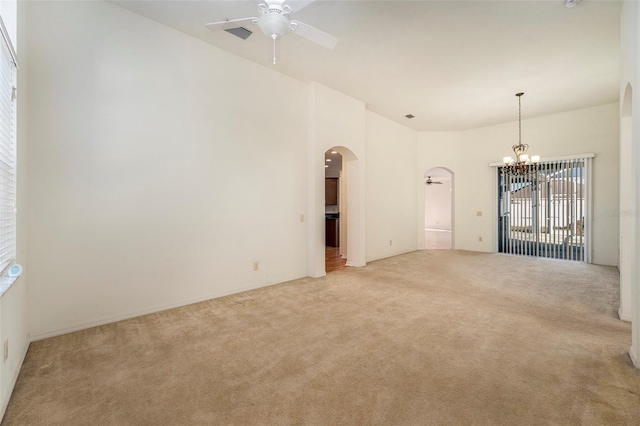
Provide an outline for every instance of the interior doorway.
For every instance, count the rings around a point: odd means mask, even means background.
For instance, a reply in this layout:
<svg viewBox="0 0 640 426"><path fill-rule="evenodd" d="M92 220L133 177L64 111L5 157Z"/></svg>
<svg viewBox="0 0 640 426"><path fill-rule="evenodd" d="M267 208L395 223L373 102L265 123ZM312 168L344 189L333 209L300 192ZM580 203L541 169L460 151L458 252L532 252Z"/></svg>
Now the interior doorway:
<svg viewBox="0 0 640 426"><path fill-rule="evenodd" d="M343 176L343 157L337 149L333 148L325 151L325 268L325 272L331 272L346 267L346 250L347 208L346 197L344 197L345 187Z"/></svg>
<svg viewBox="0 0 640 426"><path fill-rule="evenodd" d="M427 170L424 175L425 207L424 227L425 249L453 249L453 216L454 212L453 203L453 173L445 168L438 167Z"/></svg>

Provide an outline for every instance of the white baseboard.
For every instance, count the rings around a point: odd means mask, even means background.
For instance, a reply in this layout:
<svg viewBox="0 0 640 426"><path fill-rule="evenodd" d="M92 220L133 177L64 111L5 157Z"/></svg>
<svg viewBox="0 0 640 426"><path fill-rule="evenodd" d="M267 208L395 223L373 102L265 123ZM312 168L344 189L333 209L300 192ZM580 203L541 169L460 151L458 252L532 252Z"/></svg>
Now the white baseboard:
<svg viewBox="0 0 640 426"><path fill-rule="evenodd" d="M308 277L305 275L285 279L281 281L237 289L219 292L199 297L166 304L158 305L134 311L107 316L92 320L84 321L80 321L64 327L50 329L36 332L31 334L30 338L31 342L62 335L90 328L117 322L137 317L197 303L261 288L279 284L293 280Z"/></svg>
<svg viewBox="0 0 640 426"><path fill-rule="evenodd" d="M633 346L631 346L629 351L629 355L633 363L636 368L640 369L640 360Z"/></svg>
<svg viewBox="0 0 640 426"><path fill-rule="evenodd" d="M19 362L17 367L12 375L10 385L11 392L8 395L6 399L2 401L2 405L0 407L0 421L3 419L9 402L17 381L20 372L28 351L30 343L28 341L21 353Z"/></svg>
<svg viewBox="0 0 640 426"><path fill-rule="evenodd" d="M618 313L619 319L626 322L632 322L632 317L629 315L627 315L622 312L622 308L619 308Z"/></svg>

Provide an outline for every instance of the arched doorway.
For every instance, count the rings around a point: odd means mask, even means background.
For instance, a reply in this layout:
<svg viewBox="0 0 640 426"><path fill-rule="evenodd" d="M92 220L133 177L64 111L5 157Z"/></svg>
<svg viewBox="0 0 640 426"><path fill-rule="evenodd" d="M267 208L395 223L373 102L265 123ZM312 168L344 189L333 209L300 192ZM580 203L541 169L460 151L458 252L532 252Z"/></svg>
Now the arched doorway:
<svg viewBox="0 0 640 426"><path fill-rule="evenodd" d="M340 256L346 258L346 266L353 266L357 267L365 265L364 222L364 171L360 165L359 159L350 149L343 146L334 146L322 152L322 185L319 181L320 173L315 174L317 183L315 187L319 192L315 197L315 211L323 214L316 217L314 228L320 232L314 232L314 238L312 243L313 269L311 276L321 276L326 273L325 266L326 216L327 212L325 180L325 173L328 155L339 155L342 159L341 163L342 167L338 186L339 240ZM337 154L331 154L334 150Z"/></svg>
<svg viewBox="0 0 640 426"><path fill-rule="evenodd" d="M347 224L347 211L348 209L346 197L345 179L343 179L343 157L336 149L332 148L325 152L325 271L328 273L346 267L347 240L346 236Z"/></svg>
<svg viewBox="0 0 640 426"><path fill-rule="evenodd" d="M453 174L450 170L440 167L435 167L426 171L424 175L424 200L425 206L424 213L424 227L425 249L452 249L454 245L453 242L454 214L453 191Z"/></svg>

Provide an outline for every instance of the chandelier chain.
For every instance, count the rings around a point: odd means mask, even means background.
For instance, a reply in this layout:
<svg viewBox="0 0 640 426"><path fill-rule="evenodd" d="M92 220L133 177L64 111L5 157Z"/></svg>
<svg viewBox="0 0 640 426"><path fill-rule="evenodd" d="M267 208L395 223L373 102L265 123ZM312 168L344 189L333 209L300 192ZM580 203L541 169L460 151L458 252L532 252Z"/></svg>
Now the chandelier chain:
<svg viewBox="0 0 640 426"><path fill-rule="evenodd" d="M518 143L522 144L522 94L521 92L518 97Z"/></svg>
<svg viewBox="0 0 640 426"><path fill-rule="evenodd" d="M518 144L512 146L516 158L507 157L503 158L505 165L502 170L507 174L524 176L522 175L535 175L540 171L539 156L532 156L531 158L525 154L529 148L528 144L522 144L522 123L521 98L524 92L517 93L519 107L518 118Z"/></svg>

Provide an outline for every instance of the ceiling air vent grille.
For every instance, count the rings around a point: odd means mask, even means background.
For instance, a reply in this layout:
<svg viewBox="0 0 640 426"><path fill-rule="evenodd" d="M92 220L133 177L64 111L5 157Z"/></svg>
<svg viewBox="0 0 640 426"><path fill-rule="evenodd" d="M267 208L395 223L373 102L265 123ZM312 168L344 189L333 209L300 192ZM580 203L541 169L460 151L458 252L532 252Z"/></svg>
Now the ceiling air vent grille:
<svg viewBox="0 0 640 426"><path fill-rule="evenodd" d="M225 31L238 37L244 40L248 38L252 35L252 31L249 30L243 27L237 27L235 28L225 29Z"/></svg>

